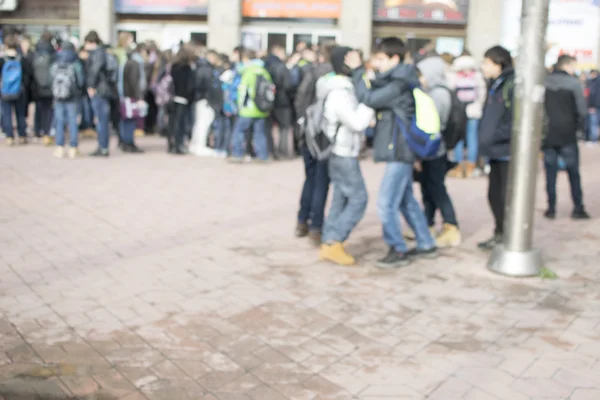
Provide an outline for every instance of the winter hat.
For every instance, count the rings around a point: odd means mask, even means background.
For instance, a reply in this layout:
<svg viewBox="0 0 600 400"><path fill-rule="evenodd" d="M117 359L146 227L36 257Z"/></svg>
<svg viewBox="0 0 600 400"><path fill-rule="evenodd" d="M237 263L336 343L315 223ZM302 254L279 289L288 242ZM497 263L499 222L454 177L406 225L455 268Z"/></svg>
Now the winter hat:
<svg viewBox="0 0 600 400"><path fill-rule="evenodd" d="M331 54L331 62L333 69L336 74L349 75L350 71L349 68L345 64L345 58L348 53L352 51L352 48L348 47L336 47Z"/></svg>

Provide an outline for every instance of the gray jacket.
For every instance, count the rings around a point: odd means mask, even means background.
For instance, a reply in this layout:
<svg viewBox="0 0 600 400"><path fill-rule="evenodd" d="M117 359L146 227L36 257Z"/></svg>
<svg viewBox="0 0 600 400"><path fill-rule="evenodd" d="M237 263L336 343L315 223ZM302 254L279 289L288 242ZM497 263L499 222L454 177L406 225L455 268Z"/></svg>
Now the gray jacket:
<svg viewBox="0 0 600 400"><path fill-rule="evenodd" d="M370 81L366 78L364 68L360 68L354 71L353 78L358 101L375 110L377 122L375 129L375 136L373 145L375 162L396 162L413 163L415 158L406 141L397 123L402 123L408 126L414 113L414 98L411 90L419 84L416 70L413 65L400 64L393 69L377 76L375 80Z"/></svg>

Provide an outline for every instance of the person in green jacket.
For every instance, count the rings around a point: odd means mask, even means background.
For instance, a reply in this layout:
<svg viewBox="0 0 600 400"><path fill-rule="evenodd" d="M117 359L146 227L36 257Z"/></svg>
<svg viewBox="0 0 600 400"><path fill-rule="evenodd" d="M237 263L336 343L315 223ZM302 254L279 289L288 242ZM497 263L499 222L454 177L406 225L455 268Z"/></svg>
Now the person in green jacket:
<svg viewBox="0 0 600 400"><path fill-rule="evenodd" d="M258 160L264 162L268 162L268 152L265 125L266 118L269 116L269 112L265 111L265 107L260 108L257 104L257 91L258 87L257 83L259 79L263 80L272 85L272 81L271 77L266 69L262 60L256 58L255 52L244 48L241 55L241 62L238 68L238 72L241 76L241 80L238 88L238 102L239 116L235 124L232 135L232 154L229 162L243 162L245 149L244 142L247 132L252 129L254 151Z"/></svg>

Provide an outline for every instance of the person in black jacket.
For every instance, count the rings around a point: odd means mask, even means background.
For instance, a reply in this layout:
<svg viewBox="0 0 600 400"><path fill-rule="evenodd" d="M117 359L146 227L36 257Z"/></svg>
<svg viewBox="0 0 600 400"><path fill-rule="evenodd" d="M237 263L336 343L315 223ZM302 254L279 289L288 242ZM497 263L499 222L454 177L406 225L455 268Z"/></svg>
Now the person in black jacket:
<svg viewBox="0 0 600 400"><path fill-rule="evenodd" d="M479 243L478 247L483 250L492 250L503 241L505 209L511 147L511 136L513 121L513 107L514 75L513 62L510 52L501 46L495 46L486 51L482 65L482 70L484 77L492 82L480 122L479 133L479 150L482 157L489 159L490 167L488 194L488 199L495 221L495 230L492 238L484 242Z"/></svg>
<svg viewBox="0 0 600 400"><path fill-rule="evenodd" d="M285 49L282 46L276 45L271 48L270 54L266 58L265 65L276 87L275 103L274 108L267 120L266 128L269 151L273 154L274 158L289 158L291 154L290 142L292 122L292 102L290 97L291 83L291 75L284 61L286 57ZM274 122L279 126L279 135L278 148L276 151L274 146L273 129Z"/></svg>
<svg viewBox="0 0 600 400"><path fill-rule="evenodd" d="M567 55L559 56L555 69L545 80L545 101L546 123L542 146L544 154L544 163L547 181L548 209L545 214L545 218L552 219L556 218L556 180L559 167L558 162L559 156L564 160L569 178L574 209L572 215L573 219L590 219L584 207L579 168L579 156L577 132L583 127L587 112L587 106L581 83L574 75L577 61L574 57Z"/></svg>
<svg viewBox="0 0 600 400"><path fill-rule="evenodd" d="M52 81L50 71L52 65L56 59L56 51L51 41L53 36L48 32L45 32L36 46L35 54L33 57L33 74L34 78L33 83L33 98L36 102L34 131L36 138L42 138L44 145L51 145L52 141L50 134L53 118L53 108Z"/></svg>
<svg viewBox="0 0 600 400"><path fill-rule="evenodd" d="M589 91L588 104L588 123L586 140L593 145L597 143L599 138L600 116L600 80L599 71L595 70L590 72L590 78L587 83L587 87Z"/></svg>
<svg viewBox="0 0 600 400"><path fill-rule="evenodd" d="M173 100L173 108L169 118L170 130L168 151L173 154L180 155L188 154L188 152L184 145L184 138L186 134L186 122L189 118L193 101L196 93L195 76L191 66L193 62L193 55L187 48L181 48L175 58L171 71L173 82L174 95Z"/></svg>
<svg viewBox="0 0 600 400"><path fill-rule="evenodd" d="M6 47L5 57L0 59L0 82L2 82L2 72L6 62L17 60L20 64L21 68L21 81L20 94L15 98L3 95L0 99L2 128L6 136L6 144L10 146L14 145L14 136L12 118L13 109L16 117L19 140L21 144L27 144L26 127L26 120L27 94L30 91L33 77L31 64L25 58L21 58L18 53L18 42L16 36L10 35L5 38L4 43Z"/></svg>
<svg viewBox="0 0 600 400"><path fill-rule="evenodd" d="M219 58L218 53L202 48L199 52L199 56L197 60L195 72L195 90L196 88L195 102L192 110L194 121L192 132L192 137L189 146L189 153L200 156L214 156L216 152L208 147L208 139L212 125L215 119L217 106L214 99L215 69ZM220 89L220 82L218 89Z"/></svg>
<svg viewBox="0 0 600 400"><path fill-rule="evenodd" d="M142 80L142 71L140 67L139 61L130 55L124 66L123 71L122 94L123 98L128 98L134 102L143 101L145 93L145 81ZM119 122L120 127L121 149L127 153L143 153L143 150L136 146L135 141L135 130L138 125L139 119L133 118L124 118L122 115Z"/></svg>

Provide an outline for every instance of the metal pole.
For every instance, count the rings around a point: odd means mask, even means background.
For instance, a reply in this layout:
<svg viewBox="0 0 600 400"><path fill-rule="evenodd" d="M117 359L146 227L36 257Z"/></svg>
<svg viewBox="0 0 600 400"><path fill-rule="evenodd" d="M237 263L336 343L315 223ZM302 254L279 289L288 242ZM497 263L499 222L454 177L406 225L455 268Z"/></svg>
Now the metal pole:
<svg viewBox="0 0 600 400"><path fill-rule="evenodd" d="M523 0L520 40L515 82L514 109L514 121L512 135L511 161L508 186L504 244L495 249L489 261L488 268L496 273L517 277L534 276L538 274L543 262L539 251L533 249L532 241L538 158L540 146L543 116L544 84L545 35L547 26L550 0Z"/></svg>

